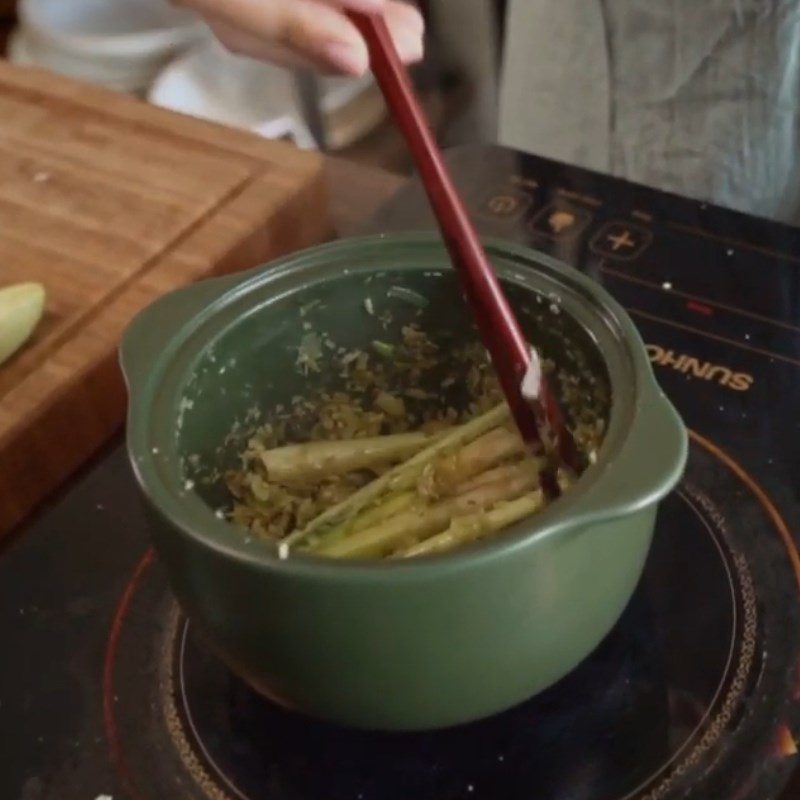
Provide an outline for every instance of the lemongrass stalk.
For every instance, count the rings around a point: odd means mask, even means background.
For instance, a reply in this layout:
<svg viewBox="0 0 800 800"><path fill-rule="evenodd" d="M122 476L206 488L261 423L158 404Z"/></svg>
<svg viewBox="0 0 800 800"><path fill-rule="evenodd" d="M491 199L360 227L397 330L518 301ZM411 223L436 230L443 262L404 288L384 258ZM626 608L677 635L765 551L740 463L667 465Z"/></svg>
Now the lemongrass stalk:
<svg viewBox="0 0 800 800"><path fill-rule="evenodd" d="M522 461L516 461L509 464L506 464L489 469L482 473L464 482L453 488L452 493L456 495L462 494L470 492L487 484L495 483L502 480L513 479L519 472ZM530 457L524 463L530 466L527 468L540 472L544 460Z"/></svg>
<svg viewBox="0 0 800 800"><path fill-rule="evenodd" d="M539 511L544 503L544 495L540 489L518 498L499 504L490 510L463 517L453 519L447 530L423 540L397 553L395 557L408 558L435 554L447 551L493 534Z"/></svg>
<svg viewBox="0 0 800 800"><path fill-rule="evenodd" d="M270 482L288 484L317 480L330 475L341 475L352 471L385 465L407 459L442 436L418 432L347 440L320 441L282 446L260 452L259 457L266 470L267 478Z"/></svg>
<svg viewBox="0 0 800 800"><path fill-rule="evenodd" d="M460 448L506 421L509 417L508 407L503 403L473 420L447 433L436 442L407 461L398 465L388 473L388 487L393 490L401 490L414 487L424 467L439 455Z"/></svg>
<svg viewBox="0 0 800 800"><path fill-rule="evenodd" d="M318 547L322 542L326 545L342 539L346 535L360 531L411 507L420 497L415 491L405 491L392 495L358 514L347 522L341 523L319 535L310 547ZM519 475L521 462L517 462L490 469L466 482L452 488L451 495L463 495L490 484L513 479ZM529 459L532 469L540 470L542 461Z"/></svg>
<svg viewBox="0 0 800 800"><path fill-rule="evenodd" d="M412 491L405 491L391 495L378 505L364 511L352 519L348 527L348 531L355 532L365 529L396 514L408 510L414 503L417 495Z"/></svg>
<svg viewBox="0 0 800 800"><path fill-rule="evenodd" d="M529 463L524 462L517 465L517 473L514 477L481 486L470 492L431 505L414 508L332 542L324 540L313 550L320 554L336 558L360 558L381 557L394 551L406 541L423 539L447 528L452 518L461 515L472 514L528 492L538 485L538 471Z"/></svg>
<svg viewBox="0 0 800 800"><path fill-rule="evenodd" d="M437 457L425 467L418 483L418 489L424 496L432 498L444 497L465 481L510 458L523 454L524 445L518 433L502 427L491 430L454 452L445 453Z"/></svg>
<svg viewBox="0 0 800 800"><path fill-rule="evenodd" d="M311 535L305 543L306 549L316 549L323 543L327 545L341 539L352 532L356 532L376 524L387 518L407 509L414 503L417 495L413 492L408 491L391 495L379 504L373 506L350 519L340 523L329 529Z"/></svg>
<svg viewBox="0 0 800 800"><path fill-rule="evenodd" d="M305 527L294 532L283 540L286 547L292 547L324 527L336 524L346 518L351 518L387 491L400 491L414 487L426 465L438 455L462 446L501 424L508 419L509 411L505 404L501 404L484 414L463 425L444 433L438 440L406 461L394 467L362 488L340 503L328 509L309 522Z"/></svg>

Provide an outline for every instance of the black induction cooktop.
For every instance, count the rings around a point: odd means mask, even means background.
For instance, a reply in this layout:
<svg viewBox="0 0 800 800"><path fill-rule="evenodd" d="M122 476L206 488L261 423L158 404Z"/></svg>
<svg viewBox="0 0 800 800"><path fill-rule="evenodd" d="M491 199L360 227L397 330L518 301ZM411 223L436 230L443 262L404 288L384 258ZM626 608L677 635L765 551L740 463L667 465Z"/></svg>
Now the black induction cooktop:
<svg viewBox="0 0 800 800"><path fill-rule="evenodd" d="M526 243L579 267L603 284L627 307L644 337L659 379L693 431L685 480L660 509L654 544L641 583L618 625L592 655L561 682L524 705L483 722L435 733L392 735L347 731L290 714L253 694L208 653L177 606L151 550L121 446L116 442L58 501L0 549L0 800L94 800L100 798L219 800L636 800L762 800L800 797L800 782L791 780L800 728L800 426L800 231L505 150L481 147L454 150L448 158L483 233ZM374 218L371 232L432 227L422 189L413 183Z"/></svg>

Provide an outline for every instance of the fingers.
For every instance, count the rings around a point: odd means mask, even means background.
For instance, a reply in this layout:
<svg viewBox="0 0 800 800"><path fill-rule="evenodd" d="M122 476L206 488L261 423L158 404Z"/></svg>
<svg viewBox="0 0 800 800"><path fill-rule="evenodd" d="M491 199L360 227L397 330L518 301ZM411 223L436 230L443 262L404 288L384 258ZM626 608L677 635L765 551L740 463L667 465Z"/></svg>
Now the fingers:
<svg viewBox="0 0 800 800"><path fill-rule="evenodd" d="M288 66L306 63L319 66L328 66L335 71L358 75L366 71L368 64L366 48L355 28L343 14L329 4L310 0L270 0L259 2L255 0L190 0L200 6L215 34L226 47L235 53Z"/></svg>
<svg viewBox="0 0 800 800"><path fill-rule="evenodd" d="M176 0L202 13L214 32L223 44L235 53L288 66L311 66L328 71L354 75L362 75L368 69L368 56L365 43L342 9L382 10L393 39L402 59L407 63L418 61L423 55L424 22L418 11L406 3L395 0Z"/></svg>
<svg viewBox="0 0 800 800"><path fill-rule="evenodd" d="M338 9L347 10L362 11L368 13L378 13L384 10L387 4L387 0L319 0Z"/></svg>
<svg viewBox="0 0 800 800"><path fill-rule="evenodd" d="M421 59L423 55L423 41L425 30L425 25L423 17L417 8L409 3L395 1L386 3L383 13L393 39L401 55L409 64Z"/></svg>
<svg viewBox="0 0 800 800"><path fill-rule="evenodd" d="M208 17L206 21L214 35L226 49L232 53L289 68L313 69L326 74L338 74L339 71L332 68L325 62L313 61L301 55L297 52L264 40L215 17Z"/></svg>

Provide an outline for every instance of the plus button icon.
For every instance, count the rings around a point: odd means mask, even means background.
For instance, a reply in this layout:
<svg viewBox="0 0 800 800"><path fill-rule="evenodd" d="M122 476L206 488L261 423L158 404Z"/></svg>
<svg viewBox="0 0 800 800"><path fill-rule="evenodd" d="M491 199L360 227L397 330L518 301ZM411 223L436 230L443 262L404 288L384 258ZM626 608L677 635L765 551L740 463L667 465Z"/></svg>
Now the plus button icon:
<svg viewBox="0 0 800 800"><path fill-rule="evenodd" d="M599 229L589 242L590 251L603 258L629 262L638 259L651 243L653 236L649 229L629 221L617 220L608 222Z"/></svg>
<svg viewBox="0 0 800 800"><path fill-rule="evenodd" d="M616 234L610 234L606 237L614 252L618 252L620 250L634 247L638 243L631 236L629 231L626 229L621 232Z"/></svg>

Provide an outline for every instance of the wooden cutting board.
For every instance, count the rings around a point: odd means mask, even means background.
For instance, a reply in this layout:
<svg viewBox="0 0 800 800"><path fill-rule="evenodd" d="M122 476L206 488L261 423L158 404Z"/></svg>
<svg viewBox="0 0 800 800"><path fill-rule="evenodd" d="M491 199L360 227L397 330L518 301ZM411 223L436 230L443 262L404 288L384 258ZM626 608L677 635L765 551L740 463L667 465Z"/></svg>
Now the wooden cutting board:
<svg viewBox="0 0 800 800"><path fill-rule="evenodd" d="M207 276L246 268L325 238L330 228L326 211L321 157L285 145L152 107L137 100L42 72L23 70L0 61L0 285L26 280L42 281L47 291L46 315L32 342L0 368L0 534L9 531L116 431L124 418L125 394L115 352L123 330L136 312L162 293Z"/></svg>

